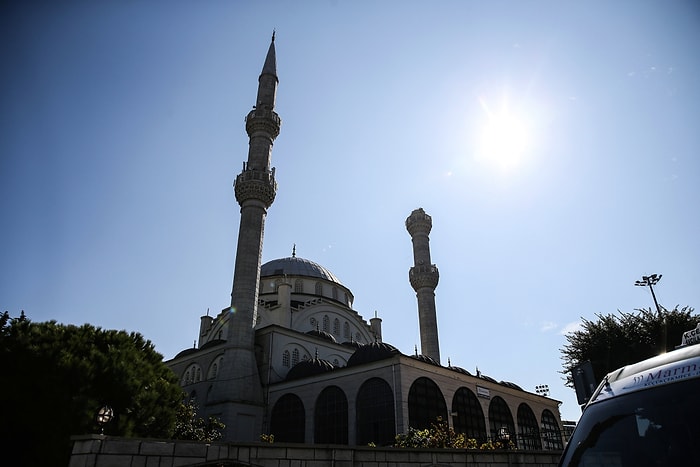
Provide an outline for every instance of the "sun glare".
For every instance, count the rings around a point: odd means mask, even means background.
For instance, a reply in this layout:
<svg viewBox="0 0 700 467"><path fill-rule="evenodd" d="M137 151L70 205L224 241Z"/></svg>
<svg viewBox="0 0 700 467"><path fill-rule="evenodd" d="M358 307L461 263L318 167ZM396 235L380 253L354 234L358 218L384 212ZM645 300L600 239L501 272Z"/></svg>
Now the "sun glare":
<svg viewBox="0 0 700 467"><path fill-rule="evenodd" d="M492 109L484 99L479 99L484 113L484 121L478 136L478 142L477 155L478 159L492 163L504 169L510 169L520 165L530 146L530 132L525 119L510 108L508 101L504 98L498 108Z"/></svg>

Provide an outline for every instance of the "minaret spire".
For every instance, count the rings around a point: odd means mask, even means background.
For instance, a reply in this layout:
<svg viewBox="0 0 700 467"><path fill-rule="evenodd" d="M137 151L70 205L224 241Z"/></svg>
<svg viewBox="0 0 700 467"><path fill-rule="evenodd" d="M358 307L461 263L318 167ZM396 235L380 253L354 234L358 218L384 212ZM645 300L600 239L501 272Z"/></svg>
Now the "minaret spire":
<svg viewBox="0 0 700 467"><path fill-rule="evenodd" d="M409 269L409 280L416 293L418 304L419 323L421 343L421 353L432 358L439 363L440 359L439 344L434 291L439 281L439 273L436 265L431 264L429 241L429 234L432 228L432 218L420 208L413 211L406 221L406 227L412 239L414 259L414 266Z"/></svg>
<svg viewBox="0 0 700 467"><path fill-rule="evenodd" d="M249 142L248 157L234 183L234 191L241 213L230 307L224 355L218 377L219 382L210 396L207 406L223 415L222 421L227 426L223 438L228 441L253 441L261 431L264 410L262 387L256 362L254 344L264 227L267 211L275 199L277 187L271 162L272 145L280 130L281 121L274 109L278 80L276 70L274 32L259 79L256 103L245 119Z"/></svg>

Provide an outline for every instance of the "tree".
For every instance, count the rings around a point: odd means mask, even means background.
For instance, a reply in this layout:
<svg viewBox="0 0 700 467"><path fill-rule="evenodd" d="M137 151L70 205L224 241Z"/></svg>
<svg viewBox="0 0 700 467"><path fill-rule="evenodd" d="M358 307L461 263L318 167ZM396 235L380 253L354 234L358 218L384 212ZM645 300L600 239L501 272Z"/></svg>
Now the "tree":
<svg viewBox="0 0 700 467"><path fill-rule="evenodd" d="M197 406L191 401L187 402L182 402L179 407L177 412L175 430L172 437L176 439L211 442L222 439L222 430L226 427L218 418L211 416L207 419L197 416Z"/></svg>
<svg viewBox="0 0 700 467"><path fill-rule="evenodd" d="M169 437L174 429L177 409L183 398L183 393L174 374L164 363L152 344L137 333L102 329L86 324L81 326L63 325L55 322L33 323L22 314L19 318L10 319L6 311L0 320L0 362L4 383L0 387L2 410L0 437L7 448L26 456L16 465L67 465L71 448L70 435L96 433L95 414L101 406L108 404L114 410L114 419L104 427L105 434L141 437Z"/></svg>
<svg viewBox="0 0 700 467"><path fill-rule="evenodd" d="M609 372L626 365L672 350L680 344L683 332L695 328L700 320L700 316L693 314L694 309L686 306L680 309L677 307L670 311L662 307L659 312L648 309L639 309L634 313L622 313L618 316L612 314L604 315L596 314L597 321L582 320L582 329L570 333L565 336L568 343L561 349L566 385L573 388L572 370L587 359L592 363L595 380L600 381Z"/></svg>

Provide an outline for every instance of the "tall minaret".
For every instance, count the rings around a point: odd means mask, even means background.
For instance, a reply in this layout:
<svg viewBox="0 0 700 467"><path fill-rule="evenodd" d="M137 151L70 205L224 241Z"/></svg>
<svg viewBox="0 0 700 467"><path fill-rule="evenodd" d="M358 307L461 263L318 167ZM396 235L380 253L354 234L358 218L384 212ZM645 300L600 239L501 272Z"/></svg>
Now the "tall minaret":
<svg viewBox="0 0 700 467"><path fill-rule="evenodd" d="M440 363L440 356L434 291L439 281L439 273L436 265L431 264L429 241L429 234L432 228L432 218L420 208L413 211L406 221L406 227L412 239L414 259L414 265L409 271L409 280L417 295L421 346L421 353Z"/></svg>
<svg viewBox="0 0 700 467"><path fill-rule="evenodd" d="M257 318L257 308L264 227L267 210L274 201L277 187L274 175L274 168L270 167L273 142L279 133L281 121L274 109L278 79L276 73L275 37L274 32L259 80L256 104L246 117L246 130L249 136L248 161L244 162L242 172L235 178L234 189L241 213L230 310L228 317L227 343L217 382L208 398L207 406L212 414L216 413L226 425L225 439L231 441L253 441L262 432L263 396L254 350L254 328Z"/></svg>

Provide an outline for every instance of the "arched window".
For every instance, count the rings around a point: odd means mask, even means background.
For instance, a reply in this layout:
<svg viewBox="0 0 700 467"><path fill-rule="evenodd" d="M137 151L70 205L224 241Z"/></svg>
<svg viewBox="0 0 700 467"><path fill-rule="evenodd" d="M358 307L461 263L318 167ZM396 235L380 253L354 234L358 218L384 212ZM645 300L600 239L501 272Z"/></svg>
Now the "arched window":
<svg viewBox="0 0 700 467"><path fill-rule="evenodd" d="M299 363L299 350L296 348L294 348L292 354L292 363L291 361L292 366L293 366Z"/></svg>
<svg viewBox="0 0 700 467"><path fill-rule="evenodd" d="M484 414L476 395L466 387L462 387L458 389L453 398L452 404L453 426L456 432L465 434L467 438L471 438L475 439L480 443L486 442L488 436L486 430Z"/></svg>
<svg viewBox="0 0 700 467"><path fill-rule="evenodd" d="M315 287L315 294L318 295L323 295L323 286L321 282L316 282Z"/></svg>
<svg viewBox="0 0 700 467"><path fill-rule="evenodd" d="M282 358L282 365L285 367L289 367L290 365L290 352L287 350L286 349L283 353Z"/></svg>
<svg viewBox="0 0 700 467"><path fill-rule="evenodd" d="M185 385L200 382L202 374L201 367L197 364L190 364L187 368L181 381L181 385Z"/></svg>
<svg viewBox="0 0 700 467"><path fill-rule="evenodd" d="M312 330L314 330L318 328L318 322L316 318L315 317L311 317L310 320L310 324L312 328Z"/></svg>
<svg viewBox="0 0 700 467"><path fill-rule="evenodd" d="M333 333L334 335L339 336L340 334L340 323L338 318L335 318L333 322Z"/></svg>
<svg viewBox="0 0 700 467"><path fill-rule="evenodd" d="M296 279L294 285L294 292L297 293L303 293L303 281L300 279Z"/></svg>
<svg viewBox="0 0 700 467"><path fill-rule="evenodd" d="M542 446L537 418L531 408L525 403L521 403L518 408L517 416L518 434L517 446L519 449L530 450L541 450Z"/></svg>
<svg viewBox="0 0 700 467"><path fill-rule="evenodd" d="M325 332L329 332L330 325L330 321L328 315L324 315L323 320L323 325L322 330Z"/></svg>
<svg viewBox="0 0 700 467"><path fill-rule="evenodd" d="M555 417L551 411L547 409L545 409L542 414L542 420L541 424L542 430L542 436L544 440L544 449L549 450L558 450L563 449L563 445L562 438L559 426Z"/></svg>
<svg viewBox="0 0 700 467"><path fill-rule="evenodd" d="M447 407L443 395L439 388L431 379L424 377L420 377L414 381L410 388L408 398L409 426L418 429L427 429L439 416L443 420L447 421Z"/></svg>
<svg viewBox="0 0 700 467"><path fill-rule="evenodd" d="M332 298L335 300L339 299L338 298L338 291L336 287L333 287L332 290Z"/></svg>
<svg viewBox="0 0 700 467"><path fill-rule="evenodd" d="M208 370L207 377L208 380L215 379L217 376L223 360L223 355L218 355L214 360L210 366Z"/></svg>
<svg viewBox="0 0 700 467"><path fill-rule="evenodd" d="M286 394L276 401L271 413L270 433L274 435L275 441L301 443L305 442L305 412L303 404L300 398L293 394Z"/></svg>
<svg viewBox="0 0 700 467"><path fill-rule="evenodd" d="M350 337L350 327L348 322L346 321L345 320L343 327L343 336L344 338L349 339Z"/></svg>
<svg viewBox="0 0 700 467"><path fill-rule="evenodd" d="M372 443L378 446L392 445L395 440L396 433L394 411L394 400L391 388L387 382L380 378L371 378L363 383L358 392L356 402L356 445L365 445Z"/></svg>
<svg viewBox="0 0 700 467"><path fill-rule="evenodd" d="M515 432L513 417L505 401L499 396L493 397L489 406L489 426L491 439L494 441L503 441L507 439L513 440Z"/></svg>
<svg viewBox="0 0 700 467"><path fill-rule="evenodd" d="M348 406L347 399L343 391L338 386L328 386L320 394L316 402L315 409L314 443L318 444L348 444Z"/></svg>

